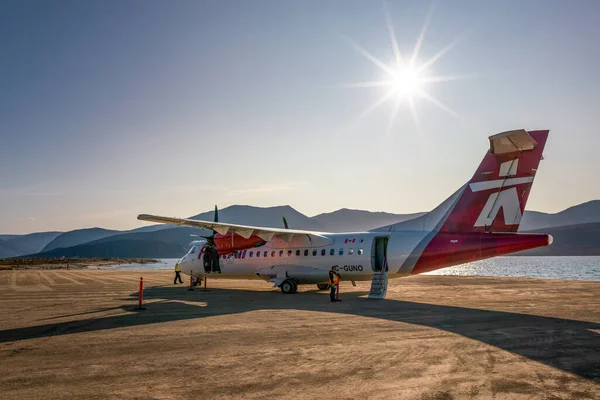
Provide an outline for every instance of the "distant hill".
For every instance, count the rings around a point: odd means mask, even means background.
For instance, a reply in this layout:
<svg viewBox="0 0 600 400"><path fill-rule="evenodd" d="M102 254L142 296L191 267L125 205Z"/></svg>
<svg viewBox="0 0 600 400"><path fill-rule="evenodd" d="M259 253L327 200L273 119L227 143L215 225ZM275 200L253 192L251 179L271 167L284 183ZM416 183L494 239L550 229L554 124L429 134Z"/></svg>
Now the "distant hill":
<svg viewBox="0 0 600 400"><path fill-rule="evenodd" d="M153 232L139 232L119 234L84 244L67 248L59 248L49 251L36 254L35 257L73 257L73 256L94 258L105 257L125 257L180 258L188 249L188 244L196 238L189 235L205 235L211 233L193 228L176 227ZM553 235L554 243L550 246L513 254L519 256L545 256L600 255L600 223L588 223L561 227L545 228L529 233L545 233Z"/></svg>
<svg viewBox="0 0 600 400"><path fill-rule="evenodd" d="M526 211L523 216L519 231L523 231L539 229L549 227L554 227L575 225L594 222L600 222L600 200L595 200L577 205L566 209L556 214L551 214L534 211Z"/></svg>
<svg viewBox="0 0 600 400"><path fill-rule="evenodd" d="M12 257L24 254L29 254L36 253L43 250L46 245L57 237L63 233L60 232L43 232L39 233L35 233L24 235L6 235L9 236L13 236L1 241L0 242L0 258Z"/></svg>
<svg viewBox="0 0 600 400"><path fill-rule="evenodd" d="M172 243L177 244L187 251L187 247L190 242L199 239L190 235L197 235L204 236L211 235L213 231L204 230L188 227L178 227L168 226L168 228L157 231L145 232L139 232L123 233L90 242L90 244L102 244L109 245L116 242L124 240L134 240Z"/></svg>
<svg viewBox="0 0 600 400"><path fill-rule="evenodd" d="M83 244L66 248L59 248L37 254L34 257L43 257L54 258L63 256L68 257L75 257L98 258L102 257L113 258L177 258L182 256L188 250L183 248L180 244L149 240L143 240L123 239L114 241L107 243L100 243L96 242Z"/></svg>
<svg viewBox="0 0 600 400"><path fill-rule="evenodd" d="M99 228L90 228L84 229L75 230L63 233L58 236L44 247L42 251L44 252L63 247L64 248L75 246L114 235L120 233L120 231L110 230Z"/></svg>
<svg viewBox="0 0 600 400"><path fill-rule="evenodd" d="M109 230L100 228L83 229L62 233L54 232L26 235L0 235L0 257L11 257L36 254L40 250L44 256L78 255L82 257L180 257L187 249L188 243L195 239L189 234L208 235L212 232L192 228L176 227L169 225L157 224L126 231ZM219 210L219 221L224 222L279 228L283 227L282 216L286 217L290 228L329 232L365 231L418 217L425 213L401 214L344 209L309 217L299 212L290 206L258 207L243 205L235 205ZM553 234L554 242L553 246L522 253L518 255L575 255L600 254L595 222L600 224L600 200L595 200L572 207L555 214L526 211L519 231L532 231ZM190 218L213 221L215 212L210 211L196 215ZM125 251L124 242L132 244L132 249Z"/></svg>
<svg viewBox="0 0 600 400"><path fill-rule="evenodd" d="M269 227L283 228L282 218L284 215L291 229L315 230L324 231L328 229L319 222L297 211L289 205L272 207L257 207L245 205L235 205L219 210L219 221L247 225L251 225ZM189 218L194 219L214 221L214 211L209 211Z"/></svg>
<svg viewBox="0 0 600 400"><path fill-rule="evenodd" d="M325 227L328 232L340 232L365 231L415 218L424 214L425 212L409 214L395 214L383 212L373 212L361 210L354 210L345 208L329 213L320 214L310 218Z"/></svg>
<svg viewBox="0 0 600 400"><path fill-rule="evenodd" d="M2 241L14 238L22 235L7 234L3 234L1 235L0 236L0 241Z"/></svg>
<svg viewBox="0 0 600 400"><path fill-rule="evenodd" d="M190 236L191 234L203 236L210 235L211 231L185 227L175 227L168 225L155 225L147 227L152 229L139 229L128 231L98 231L98 227L92 230L82 230L68 232L60 237L35 256L44 257L76 256L83 257L129 257L174 258L181 257L188 249L188 244L197 238ZM231 206L219 211L219 221L283 228L282 216L285 216L290 226L297 229L323 230L323 226L289 206L268 207L264 208L248 206ZM102 237L72 246L63 246L64 242L58 242L63 237L80 240L83 238L82 231L89 235L89 231ZM191 218L214 221L214 210L194 216ZM125 242L132 244L133 248L121 254ZM19 254L29 257L31 254Z"/></svg>
<svg viewBox="0 0 600 400"><path fill-rule="evenodd" d="M548 228L544 228L527 232L534 233L545 233L553 236L553 241L552 245L517 253L514 255L523 256L570 256L574 255L583 256L596 256L600 255L600 221L594 223L580 224Z"/></svg>
<svg viewBox="0 0 600 400"><path fill-rule="evenodd" d="M0 258L6 258L15 257L21 255L20 251L14 249L10 246L5 246L4 241L0 241Z"/></svg>

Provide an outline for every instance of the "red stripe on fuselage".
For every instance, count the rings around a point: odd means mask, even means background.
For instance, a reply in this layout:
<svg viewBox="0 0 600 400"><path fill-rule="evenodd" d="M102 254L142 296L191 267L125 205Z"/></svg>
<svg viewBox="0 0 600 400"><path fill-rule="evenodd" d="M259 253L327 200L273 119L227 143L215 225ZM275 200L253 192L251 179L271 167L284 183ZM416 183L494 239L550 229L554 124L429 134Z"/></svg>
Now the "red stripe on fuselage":
<svg viewBox="0 0 600 400"><path fill-rule="evenodd" d="M549 245L549 235L541 234L482 233L475 232L471 233L452 233L440 232L428 243L410 274L418 274L438 269L488 258Z"/></svg>

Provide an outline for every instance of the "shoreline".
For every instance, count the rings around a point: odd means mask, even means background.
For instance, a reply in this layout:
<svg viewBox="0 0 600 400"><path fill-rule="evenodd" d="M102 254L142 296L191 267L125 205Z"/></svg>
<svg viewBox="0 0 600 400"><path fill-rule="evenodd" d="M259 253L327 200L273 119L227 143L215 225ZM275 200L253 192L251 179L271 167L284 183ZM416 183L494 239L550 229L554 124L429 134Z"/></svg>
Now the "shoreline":
<svg viewBox="0 0 600 400"><path fill-rule="evenodd" d="M69 259L28 258L11 258L7 259L0 259L0 270L49 270L72 269L83 269L103 267L108 267L132 264L155 264L160 262L160 260L148 258L91 258Z"/></svg>

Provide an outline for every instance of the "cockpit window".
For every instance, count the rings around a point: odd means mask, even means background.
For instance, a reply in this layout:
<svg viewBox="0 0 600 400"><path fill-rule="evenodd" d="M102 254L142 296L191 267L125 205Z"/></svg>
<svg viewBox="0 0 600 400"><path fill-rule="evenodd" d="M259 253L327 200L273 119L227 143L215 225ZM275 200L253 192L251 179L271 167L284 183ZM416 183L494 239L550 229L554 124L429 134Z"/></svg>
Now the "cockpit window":
<svg viewBox="0 0 600 400"><path fill-rule="evenodd" d="M191 246L193 247L189 250L188 254L195 254L198 248L198 246Z"/></svg>

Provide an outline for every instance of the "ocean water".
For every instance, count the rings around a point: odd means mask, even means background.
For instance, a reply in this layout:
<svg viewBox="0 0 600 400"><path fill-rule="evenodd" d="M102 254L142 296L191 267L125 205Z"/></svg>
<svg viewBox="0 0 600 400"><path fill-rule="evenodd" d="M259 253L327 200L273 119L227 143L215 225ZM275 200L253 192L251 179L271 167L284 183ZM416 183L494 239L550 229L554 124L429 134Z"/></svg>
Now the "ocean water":
<svg viewBox="0 0 600 400"><path fill-rule="evenodd" d="M429 272L428 275L453 275L476 276L521 277L578 280L591 280L600 281L600 256L563 256L531 257L510 256L508 257L498 257Z"/></svg>
<svg viewBox="0 0 600 400"><path fill-rule="evenodd" d="M105 270L173 270L175 264L180 258L174 258L172 259L158 259L159 263L147 264L128 264L120 265L112 267L99 267L96 269Z"/></svg>
<svg viewBox="0 0 600 400"><path fill-rule="evenodd" d="M475 276L522 277L582 280L591 280L600 281L600 256L582 257L565 256L561 257L525 257L514 256L510 257L499 257L442 269L426 273L426 275L452 275ZM102 268L98 269L123 270L172 270L178 259L161 259L159 263L153 264L133 264Z"/></svg>

